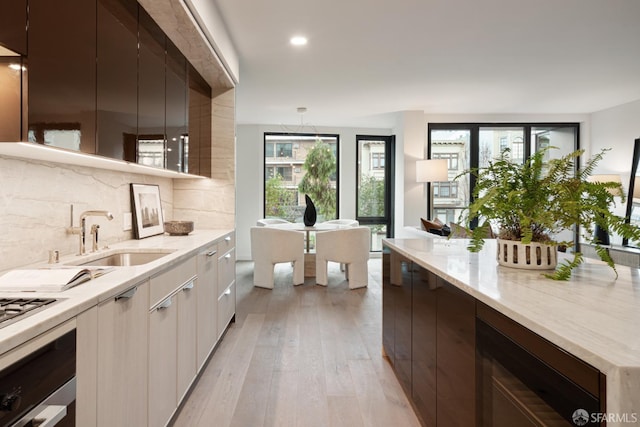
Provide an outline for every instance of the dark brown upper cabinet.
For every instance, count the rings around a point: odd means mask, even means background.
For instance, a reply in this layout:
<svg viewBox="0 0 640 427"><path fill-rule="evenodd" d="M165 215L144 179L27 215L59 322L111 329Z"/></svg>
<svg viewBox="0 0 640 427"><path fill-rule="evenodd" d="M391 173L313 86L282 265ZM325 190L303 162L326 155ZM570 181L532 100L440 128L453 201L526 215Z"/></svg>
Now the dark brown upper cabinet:
<svg viewBox="0 0 640 427"><path fill-rule="evenodd" d="M11 0L2 2L2 12L0 15L0 46L9 49L18 54L23 55L27 55L27 0Z"/></svg>
<svg viewBox="0 0 640 427"><path fill-rule="evenodd" d="M212 142L211 138L212 132L212 92L211 88L197 71L189 63L188 78L188 118L189 156L188 160L189 168L189 173L206 176L211 176L212 172Z"/></svg>
<svg viewBox="0 0 640 427"><path fill-rule="evenodd" d="M28 141L180 172L211 176L212 89L151 17L135 0L67 0L61 3L48 0L13 0L2 4L0 27L0 142Z"/></svg>
<svg viewBox="0 0 640 427"><path fill-rule="evenodd" d="M25 101L22 90L23 82L26 78L26 69L23 60L20 56L0 56L0 142L16 142L20 141L26 137L26 129L23 129L24 119L23 121Z"/></svg>
<svg viewBox="0 0 640 427"><path fill-rule="evenodd" d="M95 153L96 128L96 2L81 0L66 0L63 5L49 0L29 0L28 55L28 117L29 141L91 153Z"/></svg>
<svg viewBox="0 0 640 427"><path fill-rule="evenodd" d="M171 41L167 38L166 43L166 102L165 106L166 116L166 135L167 139L166 152L166 169L182 172L189 172L188 166L189 148L187 105L188 98L187 85L187 62L185 57Z"/></svg>
<svg viewBox="0 0 640 427"><path fill-rule="evenodd" d="M0 106L0 142L16 142L26 138L26 120L23 120L23 115L26 110L26 100L22 91L23 83L26 79L27 29L27 7L26 0L14 0L3 3L0 18Z"/></svg>
<svg viewBox="0 0 640 427"><path fill-rule="evenodd" d="M139 39L138 72L138 114L137 163L153 167L165 168L166 135L165 130L165 36L161 29L143 9L139 7Z"/></svg>
<svg viewBox="0 0 640 427"><path fill-rule="evenodd" d="M137 136L137 112L138 12L138 3L134 0L97 0L97 144L96 154L116 159L129 160L125 154L125 145L132 134Z"/></svg>

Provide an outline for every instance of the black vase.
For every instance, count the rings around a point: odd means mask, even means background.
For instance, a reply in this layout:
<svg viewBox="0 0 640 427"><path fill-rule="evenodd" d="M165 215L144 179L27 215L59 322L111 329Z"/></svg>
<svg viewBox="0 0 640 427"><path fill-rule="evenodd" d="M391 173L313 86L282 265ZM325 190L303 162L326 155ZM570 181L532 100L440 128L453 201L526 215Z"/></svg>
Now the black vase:
<svg viewBox="0 0 640 427"><path fill-rule="evenodd" d="M317 218L316 208L313 202L309 196L305 194L306 208L303 217L304 224L309 227L313 226L316 222Z"/></svg>

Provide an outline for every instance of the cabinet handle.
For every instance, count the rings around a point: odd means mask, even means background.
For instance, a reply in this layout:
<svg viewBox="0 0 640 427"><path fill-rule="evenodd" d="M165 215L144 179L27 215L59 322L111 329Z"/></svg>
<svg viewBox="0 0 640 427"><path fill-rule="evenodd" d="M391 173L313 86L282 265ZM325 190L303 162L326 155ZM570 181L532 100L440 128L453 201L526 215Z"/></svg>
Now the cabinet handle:
<svg viewBox="0 0 640 427"><path fill-rule="evenodd" d="M231 241L231 237L229 236L228 236L223 239L227 242L230 242Z"/></svg>
<svg viewBox="0 0 640 427"><path fill-rule="evenodd" d="M213 250L211 251L206 253L206 256L209 257L214 256L217 252L217 250Z"/></svg>
<svg viewBox="0 0 640 427"><path fill-rule="evenodd" d="M134 286L134 287L127 290L120 294L115 297L115 301L117 301L121 299L129 299L133 297L133 296L137 291L137 286Z"/></svg>
<svg viewBox="0 0 640 427"><path fill-rule="evenodd" d="M159 311L165 309L166 309L172 305L172 299L173 298L169 297L160 304L160 305L155 309Z"/></svg>
<svg viewBox="0 0 640 427"><path fill-rule="evenodd" d="M224 256L225 259L229 259L231 258L231 254L229 253Z"/></svg>
<svg viewBox="0 0 640 427"><path fill-rule="evenodd" d="M224 295L230 295L231 293L231 289L229 288L224 291Z"/></svg>
<svg viewBox="0 0 640 427"><path fill-rule="evenodd" d="M194 288L194 283L195 282L191 281L190 282L184 285L182 289L184 291L189 291Z"/></svg>

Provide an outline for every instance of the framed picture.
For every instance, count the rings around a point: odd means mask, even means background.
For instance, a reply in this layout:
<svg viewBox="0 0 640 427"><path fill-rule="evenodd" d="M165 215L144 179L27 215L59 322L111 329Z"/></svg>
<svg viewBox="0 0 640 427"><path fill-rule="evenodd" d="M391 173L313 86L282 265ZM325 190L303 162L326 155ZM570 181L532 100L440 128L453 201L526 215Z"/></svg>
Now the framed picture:
<svg viewBox="0 0 640 427"><path fill-rule="evenodd" d="M140 184L131 183L131 196L133 215L133 229L135 238L140 239L164 233L164 226L161 202L159 189L158 185Z"/></svg>

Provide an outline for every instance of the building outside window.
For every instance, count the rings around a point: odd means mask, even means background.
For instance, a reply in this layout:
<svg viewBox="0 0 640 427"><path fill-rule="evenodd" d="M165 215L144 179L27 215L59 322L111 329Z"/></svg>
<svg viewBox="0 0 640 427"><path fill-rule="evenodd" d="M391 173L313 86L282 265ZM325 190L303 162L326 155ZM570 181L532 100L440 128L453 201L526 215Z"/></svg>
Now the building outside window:
<svg viewBox="0 0 640 427"><path fill-rule="evenodd" d="M279 133L264 133L264 163L265 178L264 218L281 218L293 222L302 222L302 217L306 207L305 194L309 194L316 207L319 221L337 218L338 166L338 135L322 135ZM308 184L304 183L305 177L309 172L305 164L310 155L322 162L332 161L333 165L325 179L324 184L320 184L320 180L315 177L311 180L307 179ZM312 174L321 169L324 174L324 168L313 168ZM321 189L316 189L321 185L326 185ZM301 189L307 188L306 192Z"/></svg>

